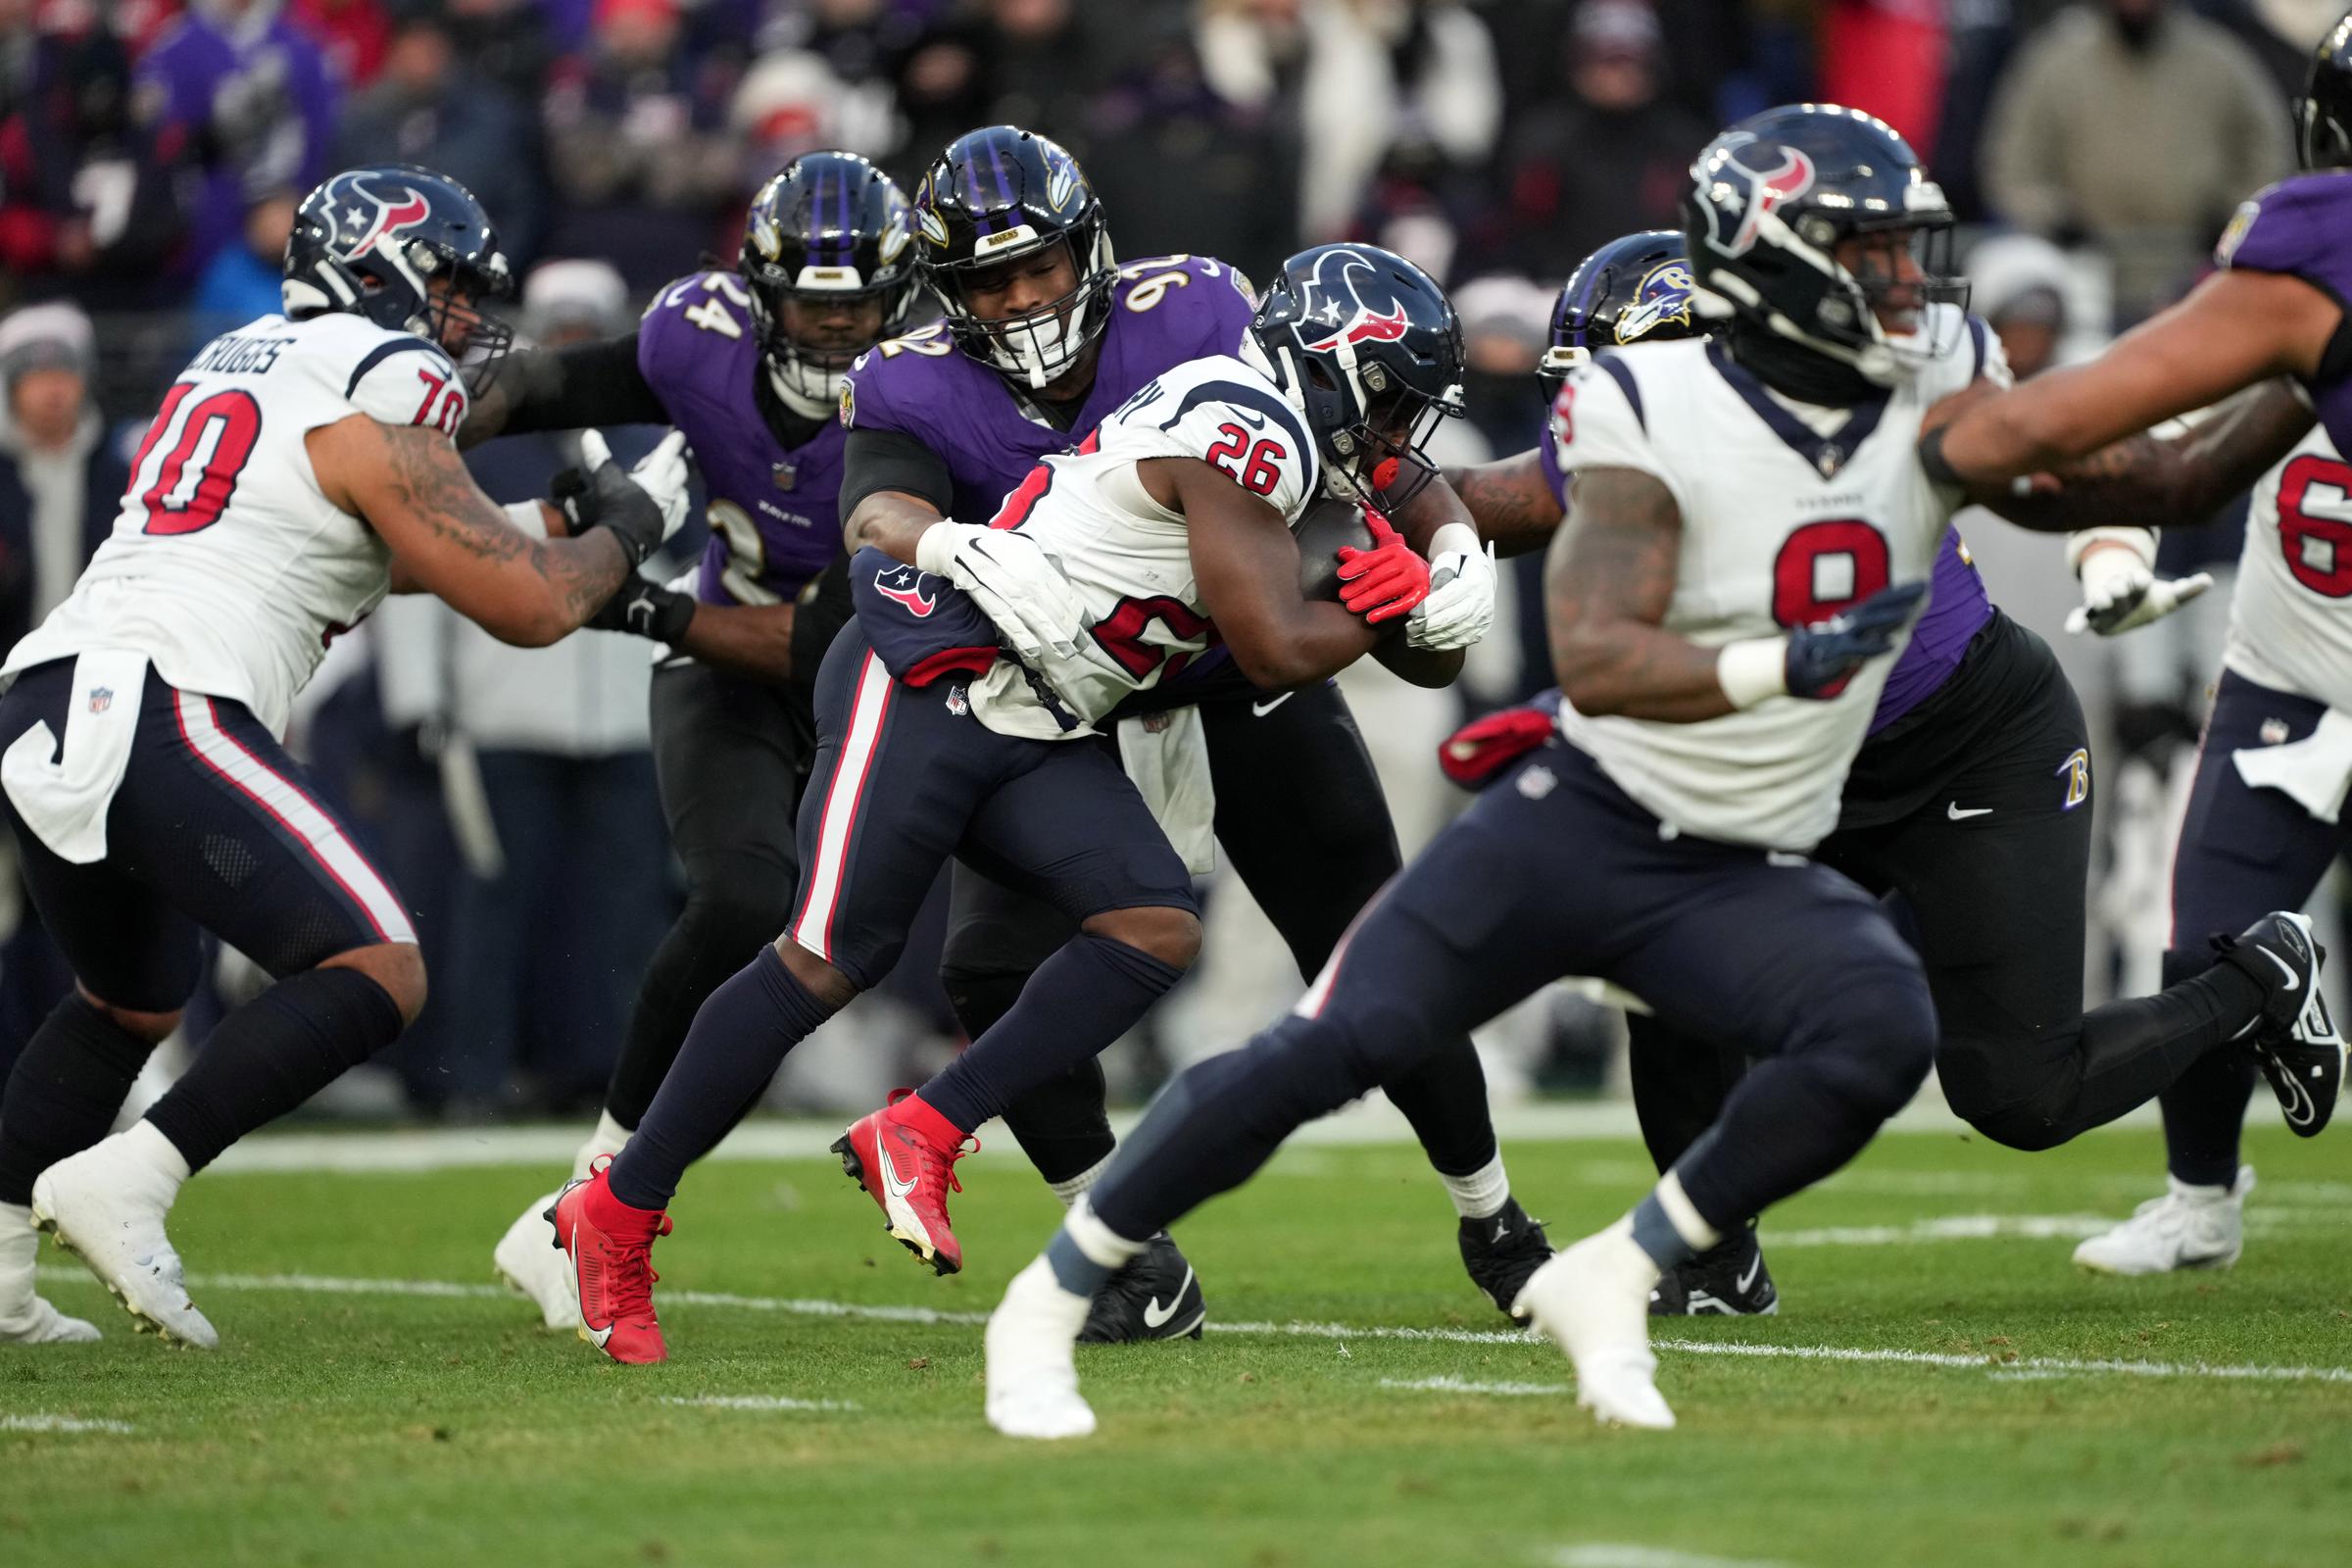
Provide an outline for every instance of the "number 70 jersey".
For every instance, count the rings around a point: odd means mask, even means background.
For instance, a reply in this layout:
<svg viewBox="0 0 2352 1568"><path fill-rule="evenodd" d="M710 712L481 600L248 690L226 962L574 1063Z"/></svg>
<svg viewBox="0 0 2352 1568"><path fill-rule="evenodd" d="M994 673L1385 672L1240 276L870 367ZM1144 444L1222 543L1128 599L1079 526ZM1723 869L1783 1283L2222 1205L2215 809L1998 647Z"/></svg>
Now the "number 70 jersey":
<svg viewBox="0 0 2352 1568"><path fill-rule="evenodd" d="M1143 386L1074 451L1046 458L1005 500L991 526L1020 529L1055 562L1084 604L1090 627L1071 658L1041 658L1036 669L1064 706L1059 717L1043 702L1022 667L1003 661L969 689L973 713L1000 733L1054 739L1070 732L1066 718L1094 725L1134 693L1170 681L1221 639L1201 601L1191 556L1188 520L1147 493L1136 465L1147 458L1200 459L1272 507L1292 526L1321 486L1318 458L1303 417L1263 374L1235 357L1214 356L1179 365Z"/></svg>
<svg viewBox="0 0 2352 1568"><path fill-rule="evenodd" d="M141 651L164 679L179 689L240 701L272 731L282 736L294 697L315 671L330 641L373 610L388 588L389 549L365 522L328 502L310 464L306 433L361 413L392 425L427 424L449 437L464 419L467 395L446 354L423 339L335 313L295 322L277 315L262 318L206 345L168 390L137 450L117 521L70 597L11 652L2 670L12 672L95 648Z"/></svg>
<svg viewBox="0 0 2352 1568"><path fill-rule="evenodd" d="M1847 409L1791 404L1769 391L1715 340L1691 339L1604 351L1564 383L1551 424L1561 469L1633 468L1656 478L1675 501L1682 524L1664 628L1703 647L1777 635L1827 619L1888 585L1926 580L1961 494L1930 482L1914 450L1926 410L1982 374L2005 385L2007 370L1984 323L1936 305L1928 331L1954 346L1898 385ZM1807 853L1837 825L1844 780L1896 658L1872 659L1829 701L1771 698L1747 710L1690 724L1561 710L1562 730L1625 792L1671 829L1721 842Z"/></svg>

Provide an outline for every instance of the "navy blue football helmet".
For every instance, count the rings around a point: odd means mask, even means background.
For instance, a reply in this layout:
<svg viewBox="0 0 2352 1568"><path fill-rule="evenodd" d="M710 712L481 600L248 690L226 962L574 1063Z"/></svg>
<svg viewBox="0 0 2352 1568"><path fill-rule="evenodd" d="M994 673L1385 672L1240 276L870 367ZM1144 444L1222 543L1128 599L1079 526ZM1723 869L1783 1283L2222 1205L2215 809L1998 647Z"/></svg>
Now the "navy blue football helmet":
<svg viewBox="0 0 2352 1568"><path fill-rule="evenodd" d="M1325 470L1367 503L1394 514L1437 472L1420 448L1441 418L1461 414L1464 349L1457 314L1439 284L1403 257L1370 245L1337 244L1312 247L1287 260L1262 294L1250 327L1251 349L1289 399L1304 413L1325 459Z"/></svg>
<svg viewBox="0 0 2352 1568"><path fill-rule="evenodd" d="M1960 313L1944 313L1932 333L1888 332L1876 311L1893 301L1925 322L1930 305L1966 305L1968 284L1950 273L1951 209L1914 152L1891 127L1865 113L1833 105L1804 104L1772 109L1729 127L1703 150L1691 169L1692 185L1682 201L1689 256L1702 313L1729 317L1883 386L1894 384L1923 362L1950 352L1962 336ZM1842 241L1865 235L1895 235L1911 246L1917 274L1899 278L1886 267L1859 275L1838 263L1835 253Z"/></svg>
<svg viewBox="0 0 2352 1568"><path fill-rule="evenodd" d="M1032 388L1041 388L1071 368L1108 326L1110 296L1118 275L1101 203L1072 156L1055 142L1010 124L970 131L947 146L916 187L913 205L921 274L938 298L952 336L964 353ZM972 275L1054 245L1066 247L1077 282L1066 295L1012 318L983 320L965 303L963 285Z"/></svg>
<svg viewBox="0 0 2352 1568"><path fill-rule="evenodd" d="M778 392L806 412L823 412L837 403L849 365L875 342L902 332L917 287L908 201L896 183L861 156L837 150L803 154L764 183L750 204L738 260L768 373ZM875 326L841 341L802 341L788 323L796 300L802 309L872 301L880 306Z"/></svg>
<svg viewBox="0 0 2352 1568"><path fill-rule="evenodd" d="M1597 350L1642 341L1662 341L1703 335L1706 326L1693 316L1692 280L1683 234L1672 230L1647 230L1627 235L1600 247L1579 264L1559 295L1552 314L1551 346L1541 360L1537 373L1547 401L1555 398L1565 377Z"/></svg>
<svg viewBox="0 0 2352 1568"><path fill-rule="evenodd" d="M2334 24L2315 49L2304 94L2294 100L2298 160L2302 170L2314 172L2352 167L2352 14L2348 14Z"/></svg>
<svg viewBox="0 0 2352 1568"><path fill-rule="evenodd" d="M386 163L336 173L306 196L297 210L284 260L281 295L286 315L294 319L336 311L359 315L380 326L424 336L475 366L496 359L512 342L512 326L483 311L484 302L511 296L514 280L488 215L475 197L455 179L417 166ZM438 277L451 285L437 294L428 285Z"/></svg>

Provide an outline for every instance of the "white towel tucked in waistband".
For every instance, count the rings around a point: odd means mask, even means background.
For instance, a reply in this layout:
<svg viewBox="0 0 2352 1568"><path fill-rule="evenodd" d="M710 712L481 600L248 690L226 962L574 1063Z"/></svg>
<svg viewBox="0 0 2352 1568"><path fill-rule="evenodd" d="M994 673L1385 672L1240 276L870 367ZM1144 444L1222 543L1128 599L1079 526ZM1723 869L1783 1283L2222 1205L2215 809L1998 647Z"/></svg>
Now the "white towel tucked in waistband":
<svg viewBox="0 0 2352 1568"><path fill-rule="evenodd" d="M2231 759L2241 778L2251 787L2280 790L2303 807L2316 820L2335 824L2352 781L2352 717L2331 709L2325 712L2312 735L2290 744L2234 750Z"/></svg>
<svg viewBox="0 0 2352 1568"><path fill-rule="evenodd" d="M1201 876L1215 869L1214 816L1215 797L1206 754L1204 726L1198 709L1189 707L1121 720L1115 728L1123 767L1189 871Z"/></svg>
<svg viewBox="0 0 2352 1568"><path fill-rule="evenodd" d="M46 720L31 726L0 758L0 783L21 816L51 851L70 862L85 864L102 860L107 854L106 822L111 804L123 777L137 728L148 662L145 654L126 650L93 650L76 656L62 759L52 762L58 740Z"/></svg>

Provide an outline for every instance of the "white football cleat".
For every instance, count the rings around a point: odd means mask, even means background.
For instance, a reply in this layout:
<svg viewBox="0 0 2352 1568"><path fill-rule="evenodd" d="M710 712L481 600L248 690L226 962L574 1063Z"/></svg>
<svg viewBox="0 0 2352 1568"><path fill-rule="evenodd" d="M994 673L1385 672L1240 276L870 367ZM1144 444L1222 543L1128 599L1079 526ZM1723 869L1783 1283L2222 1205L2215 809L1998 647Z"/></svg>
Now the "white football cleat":
<svg viewBox="0 0 2352 1568"><path fill-rule="evenodd" d="M177 1187L149 1164L123 1150L124 1134L117 1134L48 1168L33 1182L31 1209L34 1222L81 1259L132 1316L140 1332L154 1332L167 1341L209 1349L219 1346L216 1330L188 1298L182 1262L167 1237L163 1224Z"/></svg>
<svg viewBox="0 0 2352 1568"><path fill-rule="evenodd" d="M2131 1219L2079 1245L2073 1254L2074 1263L2091 1271L2124 1276L2138 1276L2189 1269L2227 1269L2240 1258L2243 1242L2243 1203L2256 1183L2253 1166L2240 1166L2235 1181L2228 1187L2185 1184L2168 1175L2168 1193L2138 1205Z"/></svg>
<svg viewBox="0 0 2352 1568"><path fill-rule="evenodd" d="M1089 1314L1090 1298L1065 1290L1042 1254L1014 1277L986 1326L986 1415L991 1426L1007 1437L1041 1440L1083 1438L1096 1432L1096 1416L1079 1392L1073 1349Z"/></svg>
<svg viewBox="0 0 2352 1568"><path fill-rule="evenodd" d="M1655 1359L1647 1345L1648 1298L1661 1272L1633 1240L1629 1222L1622 1220L1559 1252L1532 1275L1509 1309L1561 1346L1576 1368L1578 1404L1592 1409L1599 1420L1637 1428L1669 1429L1676 1425L1674 1414L1654 1386Z"/></svg>
<svg viewBox="0 0 2352 1568"><path fill-rule="evenodd" d="M492 1252L496 1277L537 1305L546 1328L567 1332L581 1325L575 1270L558 1241L554 1227L546 1217L561 1193L552 1192L532 1201L509 1228Z"/></svg>
<svg viewBox="0 0 2352 1568"><path fill-rule="evenodd" d="M0 1203L0 1345L34 1345L94 1342L102 1337L94 1324L64 1314L35 1293L35 1265L39 1237L27 1206Z"/></svg>

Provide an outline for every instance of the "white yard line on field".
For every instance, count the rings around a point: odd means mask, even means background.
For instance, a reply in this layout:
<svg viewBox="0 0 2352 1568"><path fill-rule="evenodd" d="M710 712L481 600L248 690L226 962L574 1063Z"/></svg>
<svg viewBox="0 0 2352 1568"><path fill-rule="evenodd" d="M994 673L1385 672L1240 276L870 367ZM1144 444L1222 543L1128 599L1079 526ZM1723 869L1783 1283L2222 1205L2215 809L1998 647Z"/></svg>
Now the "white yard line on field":
<svg viewBox="0 0 2352 1568"><path fill-rule="evenodd" d="M1729 1558L1631 1544L1592 1543L1560 1548L1542 1560L1557 1568L1791 1568L1788 1564L1764 1560Z"/></svg>
<svg viewBox="0 0 2352 1568"><path fill-rule="evenodd" d="M1573 1393L1572 1385L1471 1381L1449 1376L1438 1376L1418 1379L1381 1378L1378 1382L1380 1387L1396 1390L1467 1394L1505 1396L1558 1396Z"/></svg>
<svg viewBox="0 0 2352 1568"><path fill-rule="evenodd" d="M2352 1367L2224 1364L2049 1357L1999 1358L1992 1355L1655 1338L1652 1348L1681 1353L2014 1372L2034 1370L2071 1375L2109 1375L2208 1380L2352 1384ZM270 1291L339 1295L514 1300L514 1293L498 1285L438 1281L340 1278L298 1275L196 1275L187 1282L196 1291ZM819 1298L762 1298L726 1293L664 1291L664 1303L744 1309L794 1315L956 1327L984 1325L985 1312L946 1311L911 1305L856 1303ZM1330 1323L1210 1320L1209 1332L1245 1336L1520 1346L1541 1342L1523 1332ZM88 1280L76 1269L44 1265L36 1273L43 1280Z"/></svg>
<svg viewBox="0 0 2352 1568"><path fill-rule="evenodd" d="M696 1396L663 1396L660 1402L669 1405L754 1411L855 1411L860 1408L856 1402L825 1399L806 1399L781 1396L725 1396L709 1395Z"/></svg>
<svg viewBox="0 0 2352 1568"><path fill-rule="evenodd" d="M0 1415L0 1431L37 1433L102 1433L124 1435L133 1433L136 1429L128 1423L106 1419L88 1419L46 1413L36 1413L27 1415Z"/></svg>

